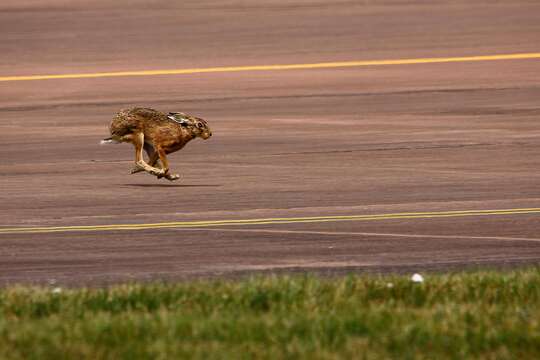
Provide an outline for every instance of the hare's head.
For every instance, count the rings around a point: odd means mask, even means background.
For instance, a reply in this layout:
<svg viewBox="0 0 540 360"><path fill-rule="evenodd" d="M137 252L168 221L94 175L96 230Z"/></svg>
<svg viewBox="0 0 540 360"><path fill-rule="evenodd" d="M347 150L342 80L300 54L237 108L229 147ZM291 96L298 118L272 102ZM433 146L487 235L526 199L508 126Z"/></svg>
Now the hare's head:
<svg viewBox="0 0 540 360"><path fill-rule="evenodd" d="M206 121L200 118L194 117L192 117L194 125L195 130L193 130L196 135L196 136L200 137L205 140L211 137L212 136L212 132L208 125Z"/></svg>
<svg viewBox="0 0 540 360"><path fill-rule="evenodd" d="M187 115L183 113L176 112L172 113L172 112L168 114L168 118L189 129L195 137L200 137L205 140L212 136L212 132L207 123L204 119L193 116Z"/></svg>

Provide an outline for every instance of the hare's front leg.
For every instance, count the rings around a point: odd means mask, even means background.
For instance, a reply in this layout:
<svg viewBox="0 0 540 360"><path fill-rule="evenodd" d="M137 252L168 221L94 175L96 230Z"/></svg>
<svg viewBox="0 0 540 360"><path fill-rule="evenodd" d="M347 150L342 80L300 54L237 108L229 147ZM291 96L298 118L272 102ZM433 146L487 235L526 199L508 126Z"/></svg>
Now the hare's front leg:
<svg viewBox="0 0 540 360"><path fill-rule="evenodd" d="M156 151L162 164L162 170L164 170L164 175L160 176L158 176L158 178L165 177L167 180L172 181L179 179L181 177L177 174L170 174L169 171L169 165L168 160L166 156L166 150L159 146L156 146Z"/></svg>

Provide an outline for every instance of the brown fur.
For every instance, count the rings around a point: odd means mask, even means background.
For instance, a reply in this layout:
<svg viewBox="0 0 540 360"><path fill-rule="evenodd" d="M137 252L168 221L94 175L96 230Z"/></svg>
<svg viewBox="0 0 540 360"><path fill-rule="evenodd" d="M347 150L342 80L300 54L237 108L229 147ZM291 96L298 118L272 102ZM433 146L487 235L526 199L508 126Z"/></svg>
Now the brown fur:
<svg viewBox="0 0 540 360"><path fill-rule="evenodd" d="M164 177L172 181L180 177L176 174L169 174L169 166L166 155L181 149L190 141L197 137L208 139L212 133L206 122L202 119L181 113L172 113L166 114L153 109L145 108L131 108L122 110L116 114L110 125L111 137L103 141L128 142L135 146L135 167L131 173L145 171L160 178ZM142 153L143 148L148 156L148 163L143 160ZM161 168L157 168L158 161L161 161Z"/></svg>

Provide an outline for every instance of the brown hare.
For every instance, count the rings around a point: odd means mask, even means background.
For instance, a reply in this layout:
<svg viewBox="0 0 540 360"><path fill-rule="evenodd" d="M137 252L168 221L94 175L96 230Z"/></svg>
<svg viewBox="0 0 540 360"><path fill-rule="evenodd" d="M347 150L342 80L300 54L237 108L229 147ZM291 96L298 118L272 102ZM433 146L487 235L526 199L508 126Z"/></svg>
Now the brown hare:
<svg viewBox="0 0 540 360"><path fill-rule="evenodd" d="M145 171L160 178L165 178L171 181L179 179L179 174L169 174L169 165L166 155L181 149L192 139L199 137L206 140L213 135L205 120L177 112L170 112L166 114L153 109L136 107L119 111L113 119L109 127L111 136L101 141L102 144L127 142L135 145L135 166L130 173L134 174L141 171ZM143 148L148 156L148 163L144 161L142 152ZM161 168L156 168L157 162L161 160Z"/></svg>

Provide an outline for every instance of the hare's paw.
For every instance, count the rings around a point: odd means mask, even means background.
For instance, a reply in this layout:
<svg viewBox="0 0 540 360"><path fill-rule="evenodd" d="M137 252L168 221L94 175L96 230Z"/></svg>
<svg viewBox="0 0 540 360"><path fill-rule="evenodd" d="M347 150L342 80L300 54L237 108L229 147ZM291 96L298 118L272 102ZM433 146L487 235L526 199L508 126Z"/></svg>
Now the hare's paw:
<svg viewBox="0 0 540 360"><path fill-rule="evenodd" d="M165 176L166 176L166 171L162 169L153 169L149 171L152 175L157 176L158 179L160 179Z"/></svg>
<svg viewBox="0 0 540 360"><path fill-rule="evenodd" d="M140 172L145 171L145 169L144 165L140 163L136 163L134 167L131 169L130 173L133 174Z"/></svg>
<svg viewBox="0 0 540 360"><path fill-rule="evenodd" d="M143 168L136 166L131 169L130 174L133 174L145 171L144 168Z"/></svg>
<svg viewBox="0 0 540 360"><path fill-rule="evenodd" d="M165 177L167 180L172 181L178 180L180 177L180 175L178 174L166 174Z"/></svg>

